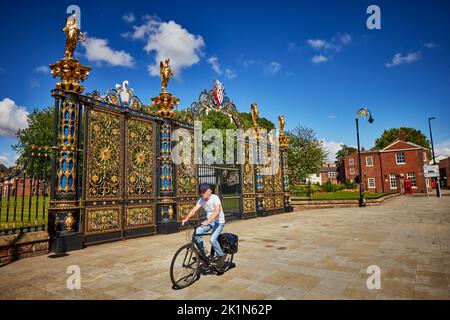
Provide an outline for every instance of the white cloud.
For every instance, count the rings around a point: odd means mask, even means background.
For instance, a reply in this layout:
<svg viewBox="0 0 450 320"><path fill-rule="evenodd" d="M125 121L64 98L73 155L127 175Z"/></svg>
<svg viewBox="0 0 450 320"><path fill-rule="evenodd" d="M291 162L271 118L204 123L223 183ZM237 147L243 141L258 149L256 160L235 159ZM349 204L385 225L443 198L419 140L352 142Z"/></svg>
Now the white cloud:
<svg viewBox="0 0 450 320"><path fill-rule="evenodd" d="M131 13L126 14L122 16L122 20L126 22L126 23L130 23L130 24L134 22L136 19L133 13L129 12Z"/></svg>
<svg viewBox="0 0 450 320"><path fill-rule="evenodd" d="M435 144L435 153L436 157L439 156L450 156L450 139L447 139L439 143Z"/></svg>
<svg viewBox="0 0 450 320"><path fill-rule="evenodd" d="M215 56L213 56L207 59L207 63L211 65L212 68L216 74L220 75L222 74L222 70L220 68L219 61L218 63L218 58Z"/></svg>
<svg viewBox="0 0 450 320"><path fill-rule="evenodd" d="M321 55L316 55L311 58L311 62L315 64L327 62L328 60L329 59L325 56Z"/></svg>
<svg viewBox="0 0 450 320"><path fill-rule="evenodd" d="M43 66L40 66L36 68L35 67L35 72L39 73L50 74L50 70L49 66L45 65L41 65Z"/></svg>
<svg viewBox="0 0 450 320"><path fill-rule="evenodd" d="M434 48L438 47L438 45L432 42L426 42L428 43L424 43L424 46L427 48Z"/></svg>
<svg viewBox="0 0 450 320"><path fill-rule="evenodd" d="M395 54L391 62L385 64L387 68L388 67L394 67L398 65L411 63L420 60L421 56L421 51L416 51L418 52L410 53L404 56L400 53Z"/></svg>
<svg viewBox="0 0 450 320"><path fill-rule="evenodd" d="M316 51L320 51L321 53L312 57L311 62L314 63L321 63L326 62L333 56L331 55L341 51L343 47L350 44L352 40L352 36L346 33L342 34L343 33L338 33L329 40L317 39L308 39L306 42L307 45Z"/></svg>
<svg viewBox="0 0 450 320"><path fill-rule="evenodd" d="M328 115L328 118L331 119L335 119L336 117L336 115Z"/></svg>
<svg viewBox="0 0 450 320"><path fill-rule="evenodd" d="M326 47L327 43L325 40L317 39L308 39L307 42L308 45L312 48L316 50L320 50Z"/></svg>
<svg viewBox="0 0 450 320"><path fill-rule="evenodd" d="M28 126L27 119L27 115L29 114L24 107L16 105L14 101L8 98L4 98L4 99L0 101L0 115L1 113L0 122L0 136L13 136L17 133L18 129L23 129Z"/></svg>
<svg viewBox="0 0 450 320"><path fill-rule="evenodd" d="M231 80L232 79L236 78L237 74L234 70L227 68L225 70L225 74L227 78Z"/></svg>
<svg viewBox="0 0 450 320"><path fill-rule="evenodd" d="M328 162L332 162L336 161L336 154L341 148L341 144L343 144L341 141L340 143L333 141L326 141L326 139L323 139L321 140L325 149L328 153L327 160Z"/></svg>
<svg viewBox="0 0 450 320"><path fill-rule="evenodd" d="M211 56L211 57L207 59L207 63L211 65L211 67L217 75L220 75L225 74L226 77L231 80L232 79L236 78L237 74L235 71L229 68L225 68L225 69L223 72L222 70L218 60L217 56Z"/></svg>
<svg viewBox="0 0 450 320"><path fill-rule="evenodd" d="M0 67L0 73L4 73L7 71L2 67Z"/></svg>
<svg viewBox="0 0 450 320"><path fill-rule="evenodd" d="M29 79L28 82L29 87L32 88L39 88L40 86L40 82L38 80L34 79Z"/></svg>
<svg viewBox="0 0 450 320"><path fill-rule="evenodd" d="M205 45L203 38L199 35L195 35L190 33L180 25L173 21L165 22L160 21L156 16L144 16L145 23L140 26L133 26L133 31L123 35L128 38L142 40L146 42L144 49L147 53L155 52L154 63L148 66L149 73L153 76L159 76L160 70L160 60L170 59L171 68L176 76L180 74L182 69L190 67L200 61L200 58L203 54L202 50Z"/></svg>
<svg viewBox="0 0 450 320"><path fill-rule="evenodd" d="M264 72L265 74L269 74L273 75L279 72L282 66L280 63L276 62L271 62L266 66L264 68Z"/></svg>
<svg viewBox="0 0 450 320"><path fill-rule="evenodd" d="M108 40L92 37L86 37L86 41L82 43L86 50L86 57L90 62L96 62L100 64L104 63L107 65L113 66L134 67L134 60L132 56L128 53L122 50L119 51L111 49L108 45Z"/></svg>

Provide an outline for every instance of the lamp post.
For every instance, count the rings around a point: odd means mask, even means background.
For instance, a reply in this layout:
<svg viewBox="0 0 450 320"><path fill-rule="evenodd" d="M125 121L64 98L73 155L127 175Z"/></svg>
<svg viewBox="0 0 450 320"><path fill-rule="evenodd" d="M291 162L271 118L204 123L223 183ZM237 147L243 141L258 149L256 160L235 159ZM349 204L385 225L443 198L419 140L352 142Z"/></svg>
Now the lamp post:
<svg viewBox="0 0 450 320"><path fill-rule="evenodd" d="M429 118L428 119L429 127L431 143L432 147L432 152L433 162L434 166L436 164L435 157L434 147L432 133L431 124L431 120L437 119L435 117L431 117ZM437 180L436 193L437 197L439 197L441 196L440 189L440 178L438 175Z"/></svg>
<svg viewBox="0 0 450 320"><path fill-rule="evenodd" d="M362 108L357 111L355 119L356 123L357 141L358 152L359 174L360 195L359 200L359 207L364 207L366 206L365 202L364 191L364 183L362 173L361 153L360 149L359 128L358 118L360 117L365 118L369 116L368 122L372 124L374 120L370 112L367 108Z"/></svg>

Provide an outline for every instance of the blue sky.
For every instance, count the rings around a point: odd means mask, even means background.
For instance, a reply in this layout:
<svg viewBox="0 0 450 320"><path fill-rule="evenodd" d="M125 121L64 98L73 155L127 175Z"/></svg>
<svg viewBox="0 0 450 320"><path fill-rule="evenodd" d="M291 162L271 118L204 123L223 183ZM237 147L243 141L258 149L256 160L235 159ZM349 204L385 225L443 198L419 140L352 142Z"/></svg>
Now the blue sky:
<svg viewBox="0 0 450 320"><path fill-rule="evenodd" d="M262 115L275 122L279 114L285 115L287 130L299 125L313 128L333 154L339 143L355 145L354 113L361 107L369 107L376 121L372 124L361 123L361 145L372 147L376 138L387 128L408 126L420 129L428 135L427 117L434 115L433 136L438 153L450 154L450 37L450 3L445 1L312 1L135 1L116 1L19 1L3 3L0 18L2 41L0 55L0 162L11 164L16 156L9 146L16 141L10 134L23 125L26 112L52 104L50 93L56 82L45 67L63 57L65 36L62 30L68 5L75 4L81 8L81 30L87 33L88 41L77 48L76 56L82 63L92 66L91 75L85 83L85 93L97 89L102 92L126 80L145 104L160 92L160 80L150 72L159 56L172 55L177 79L169 84L170 91L181 99L180 108L188 107L203 89L211 89L215 78L224 81L228 95L242 111L249 111L250 103L257 102ZM381 30L369 30L366 26L366 9L372 3L381 7Z"/></svg>

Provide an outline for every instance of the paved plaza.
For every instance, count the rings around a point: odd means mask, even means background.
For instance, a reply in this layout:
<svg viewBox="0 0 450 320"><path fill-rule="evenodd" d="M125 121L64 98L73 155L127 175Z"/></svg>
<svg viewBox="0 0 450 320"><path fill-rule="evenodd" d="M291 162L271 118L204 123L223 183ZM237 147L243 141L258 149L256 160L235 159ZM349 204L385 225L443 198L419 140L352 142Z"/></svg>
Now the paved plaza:
<svg viewBox="0 0 450 320"><path fill-rule="evenodd" d="M83 250L69 253L66 257L53 258L42 256L21 260L0 268L0 299L449 299L450 285L450 197L402 196L376 207L305 210L249 220L232 222L226 225L224 232L237 233L240 238L239 251L234 260L236 266L221 276L205 275L187 289L173 290L169 274L169 268L172 257L178 247L185 243L186 232L168 235L159 235L87 247ZM78 265L81 270L81 290L69 290L65 284L69 275L66 271L69 265ZM366 272L370 265L378 265L381 270L381 289L368 290L366 281L369 276Z"/></svg>

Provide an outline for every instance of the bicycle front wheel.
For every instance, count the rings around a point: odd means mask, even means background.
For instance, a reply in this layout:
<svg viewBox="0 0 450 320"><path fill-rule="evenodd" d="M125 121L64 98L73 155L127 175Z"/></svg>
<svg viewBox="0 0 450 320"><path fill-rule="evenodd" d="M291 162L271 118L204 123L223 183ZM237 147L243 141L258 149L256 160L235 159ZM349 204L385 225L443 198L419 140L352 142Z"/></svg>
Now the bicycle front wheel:
<svg viewBox="0 0 450 320"><path fill-rule="evenodd" d="M196 279L198 274L200 261L199 253L193 244L188 244L178 249L173 258L171 263L170 272L171 280L174 286L179 289L184 288L188 286L193 283Z"/></svg>

